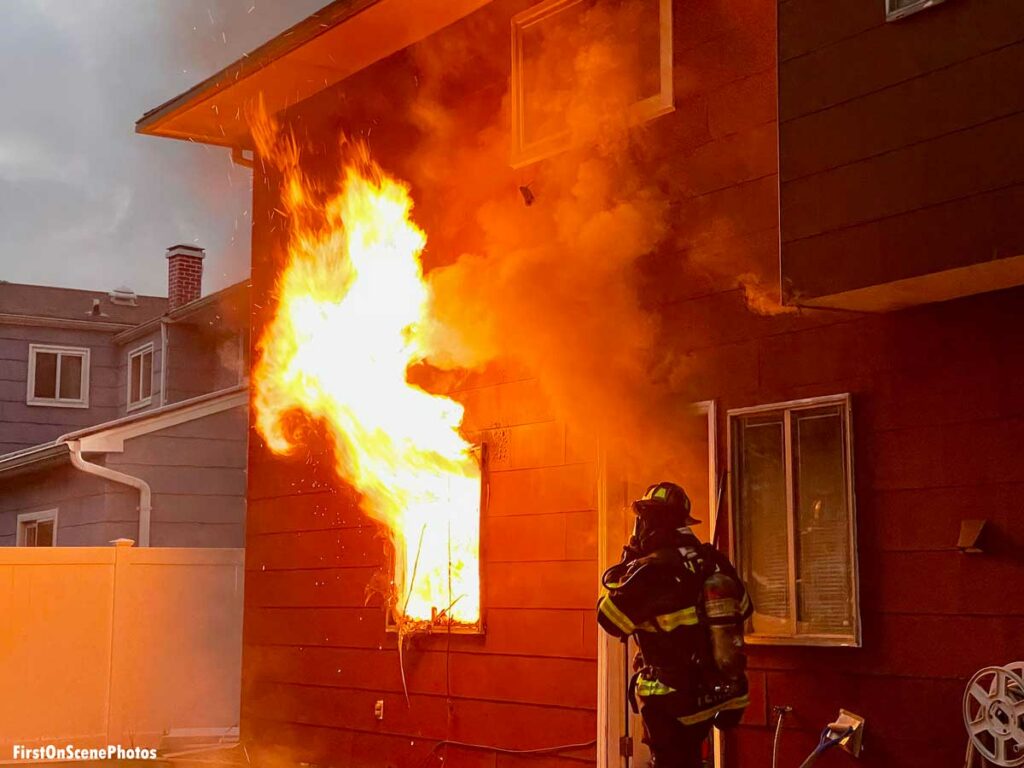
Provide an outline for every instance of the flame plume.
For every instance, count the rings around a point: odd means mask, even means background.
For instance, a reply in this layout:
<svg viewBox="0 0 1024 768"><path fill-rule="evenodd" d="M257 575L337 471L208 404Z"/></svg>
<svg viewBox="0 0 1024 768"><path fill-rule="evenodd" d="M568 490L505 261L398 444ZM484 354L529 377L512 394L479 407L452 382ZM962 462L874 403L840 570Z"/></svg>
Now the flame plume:
<svg viewBox="0 0 1024 768"><path fill-rule="evenodd" d="M253 134L261 159L282 172L282 201L289 234L286 263L277 280L274 315L263 331L252 377L257 429L273 452L286 455L297 448L287 420L297 410L326 424L333 440L337 475L360 492L362 509L383 526L394 548L394 571L389 604L400 626L416 626L442 615L453 622L475 624L480 618L479 549L480 470L469 443L459 435L463 406L445 397L431 394L407 382L408 367L426 358L420 330L427 323L428 295L420 258L427 236L411 219L412 202L407 185L383 172L362 143L347 143L337 191L323 199L300 170L298 145L261 108L252 118Z"/></svg>

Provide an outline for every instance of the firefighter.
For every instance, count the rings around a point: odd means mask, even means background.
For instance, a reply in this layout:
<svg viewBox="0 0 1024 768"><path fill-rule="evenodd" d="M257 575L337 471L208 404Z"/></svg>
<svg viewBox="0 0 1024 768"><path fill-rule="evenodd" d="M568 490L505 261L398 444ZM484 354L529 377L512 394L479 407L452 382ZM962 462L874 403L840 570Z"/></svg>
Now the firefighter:
<svg viewBox="0 0 1024 768"><path fill-rule="evenodd" d="M644 725L644 742L649 746L656 768L701 768L703 747L712 725L725 729L737 724L749 701L743 649L743 624L754 611L742 583L728 559L709 544L701 543L688 526L694 523L689 499L680 485L664 482L652 486L631 506L636 516L633 534L623 552L622 561L608 569L602 578L604 590L598 604L598 622L605 631L623 640L633 635L639 647L629 688L630 705L636 710L638 697Z"/></svg>

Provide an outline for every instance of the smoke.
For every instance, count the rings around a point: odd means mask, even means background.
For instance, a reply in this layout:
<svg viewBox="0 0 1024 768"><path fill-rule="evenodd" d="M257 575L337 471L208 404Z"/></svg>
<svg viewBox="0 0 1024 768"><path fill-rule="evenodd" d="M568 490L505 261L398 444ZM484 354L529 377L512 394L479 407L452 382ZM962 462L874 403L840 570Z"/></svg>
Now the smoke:
<svg viewBox="0 0 1024 768"><path fill-rule="evenodd" d="M492 29L488 20L470 20L465 34L428 41L414 49L421 87L411 114L423 137L409 166L415 189L429 189L430 254L440 264L429 273L434 324L427 330L431 364L446 369L481 369L496 361L509 361L535 375L562 419L613 445L644 445L643 457L633 468L650 475L670 471L673 457L681 454L680 414L685 407L686 356L659 346L659 313L646 293L645 260L675 247L670 234L675 179L664 163L665 137L638 124L632 107L645 83L635 40L644 38L647 3L629 2L591 7L533 44L537 63L532 96L553 108L533 116L540 125L560 117L565 134L558 153L520 170L511 169L511 95L472 91L496 56L488 54L508 28Z"/></svg>

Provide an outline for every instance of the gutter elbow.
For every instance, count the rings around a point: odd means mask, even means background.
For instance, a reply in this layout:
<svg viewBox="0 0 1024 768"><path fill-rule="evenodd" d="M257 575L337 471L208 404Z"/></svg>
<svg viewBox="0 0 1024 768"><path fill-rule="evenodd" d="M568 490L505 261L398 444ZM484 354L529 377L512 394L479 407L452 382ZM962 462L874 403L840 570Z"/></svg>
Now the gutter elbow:
<svg viewBox="0 0 1024 768"><path fill-rule="evenodd" d="M138 544L142 547L150 547L150 528L152 508L152 495L150 485L143 479L114 470L107 467L89 462L81 455L81 443L76 440L66 440L72 465L80 471L113 482L128 486L137 490L139 494L139 525ZM58 442L65 442L62 437Z"/></svg>

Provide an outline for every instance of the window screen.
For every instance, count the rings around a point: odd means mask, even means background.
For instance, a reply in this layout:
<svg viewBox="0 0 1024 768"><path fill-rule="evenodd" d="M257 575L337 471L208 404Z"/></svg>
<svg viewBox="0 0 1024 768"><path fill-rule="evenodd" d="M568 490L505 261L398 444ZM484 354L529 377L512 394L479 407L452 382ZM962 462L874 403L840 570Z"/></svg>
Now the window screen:
<svg viewBox="0 0 1024 768"><path fill-rule="evenodd" d="M29 547L50 547L55 545L55 513L50 512L28 515L26 520L19 520L19 545Z"/></svg>
<svg viewBox="0 0 1024 768"><path fill-rule="evenodd" d="M943 0L886 0L886 4L887 20L896 20L933 6L940 4Z"/></svg>
<svg viewBox="0 0 1024 768"><path fill-rule="evenodd" d="M39 352L35 358L35 386L34 393L36 398L52 399L56 397L57 389L57 365L58 357L57 353Z"/></svg>
<svg viewBox="0 0 1024 768"><path fill-rule="evenodd" d="M739 479L739 507L745 511L740 518L739 542L742 550L741 562L745 565L745 579L759 619L757 624L785 628L790 614L789 564L784 425L780 414L764 417L743 418L738 426L739 456L741 463L737 475Z"/></svg>
<svg viewBox="0 0 1024 768"><path fill-rule="evenodd" d="M734 509L738 566L754 601L753 636L850 644L858 642L859 626L856 605L854 518L851 470L848 397L843 396L730 412L732 446Z"/></svg>
<svg viewBox="0 0 1024 768"><path fill-rule="evenodd" d="M128 379L128 407L149 404L152 394L153 362L153 346L149 344L129 353Z"/></svg>
<svg viewBox="0 0 1024 768"><path fill-rule="evenodd" d="M86 407L88 391L88 365L89 353L88 349L55 347L31 344L29 348L30 371L28 397L27 402L31 405L48 405L78 407Z"/></svg>

